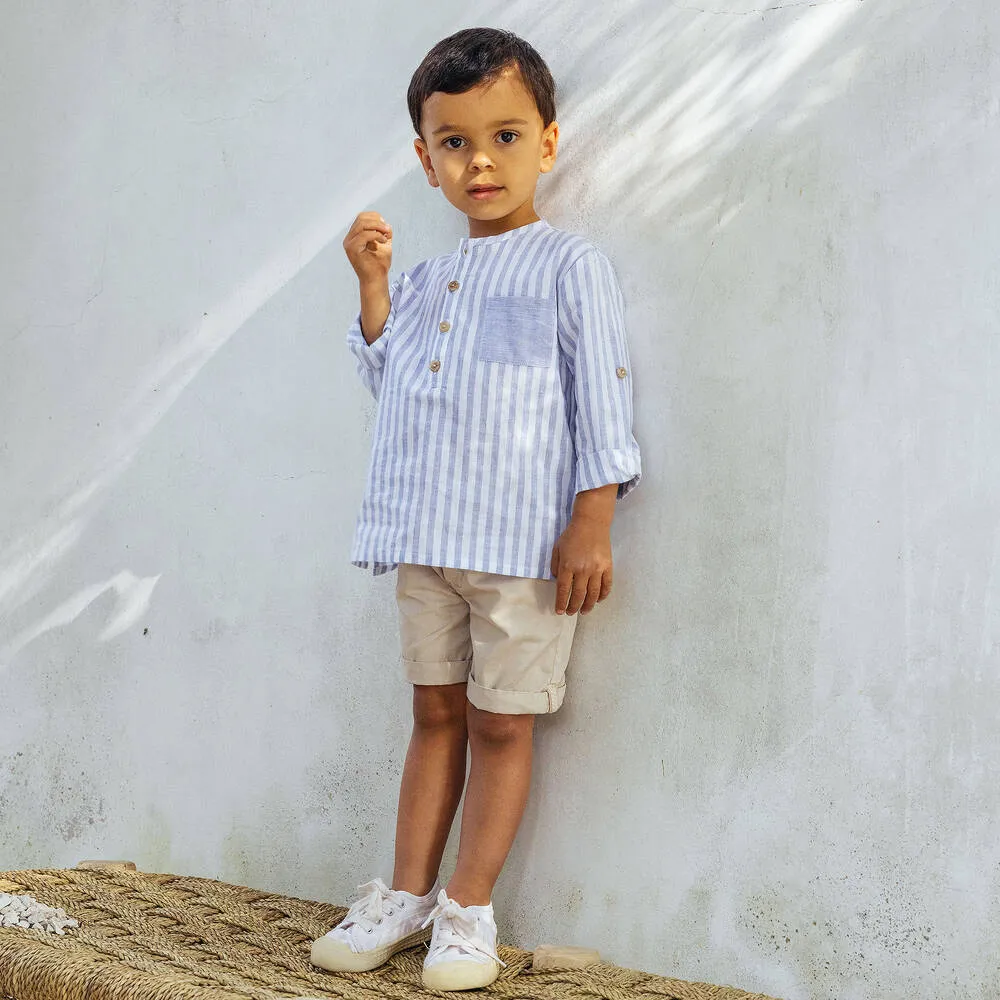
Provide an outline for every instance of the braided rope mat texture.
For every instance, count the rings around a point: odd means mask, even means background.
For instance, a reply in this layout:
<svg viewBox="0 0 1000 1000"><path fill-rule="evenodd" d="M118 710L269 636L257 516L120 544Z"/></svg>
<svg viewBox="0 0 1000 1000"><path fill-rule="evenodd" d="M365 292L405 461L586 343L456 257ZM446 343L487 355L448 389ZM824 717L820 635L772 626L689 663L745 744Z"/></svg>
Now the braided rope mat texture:
<svg viewBox="0 0 1000 1000"><path fill-rule="evenodd" d="M0 927L0 999L5 1000L290 1000L294 998L358 1000L404 1000L445 996L457 998L481 995L516 1000L771 1000L735 989L668 979L604 964L575 971L532 973L530 953L504 947L499 952L508 965L493 987L471 993L431 994L420 986L424 947L400 953L375 972L333 975L309 965L310 945L345 915L345 907L282 896L204 878L115 870L50 869L0 873L0 892L27 894L52 907L62 907L82 925L63 937L38 930Z"/></svg>

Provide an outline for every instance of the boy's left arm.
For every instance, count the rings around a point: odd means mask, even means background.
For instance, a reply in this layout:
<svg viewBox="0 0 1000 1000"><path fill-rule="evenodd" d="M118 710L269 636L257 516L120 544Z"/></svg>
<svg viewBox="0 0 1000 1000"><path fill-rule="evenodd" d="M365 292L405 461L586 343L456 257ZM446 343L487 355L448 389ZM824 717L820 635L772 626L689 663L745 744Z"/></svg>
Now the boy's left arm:
<svg viewBox="0 0 1000 1000"><path fill-rule="evenodd" d="M576 494L571 520L553 548L551 571L557 580L556 614L588 614L596 603L607 598L612 586L613 566L610 532L618 491L618 483L613 483Z"/></svg>
<svg viewBox="0 0 1000 1000"><path fill-rule="evenodd" d="M576 454L576 493L571 520L553 548L551 571L557 581L556 614L588 613L611 592L613 567L610 531L617 501L633 490L641 478L640 452L632 431L632 396L623 297L612 264L599 250L591 248L569 267L559 283L560 344L572 369L576 413L573 431Z"/></svg>

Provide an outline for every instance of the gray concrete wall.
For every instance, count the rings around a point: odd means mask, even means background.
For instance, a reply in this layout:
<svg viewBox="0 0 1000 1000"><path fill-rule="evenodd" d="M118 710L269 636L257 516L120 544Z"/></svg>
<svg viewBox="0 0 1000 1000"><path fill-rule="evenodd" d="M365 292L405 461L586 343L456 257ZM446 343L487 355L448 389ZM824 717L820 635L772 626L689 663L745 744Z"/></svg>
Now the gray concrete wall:
<svg viewBox="0 0 1000 1000"><path fill-rule="evenodd" d="M357 210L376 207L395 225L397 268L455 245L462 222L418 173L403 97L411 70L438 37L472 23L511 26L536 42L561 84L562 156L540 199L550 222L594 237L615 261L627 293L645 481L619 512L615 595L581 627L566 707L539 726L537 776L525 824L495 898L505 941L530 947L544 940L595 946L617 963L797 998L994 998L1000 990L997 806L1000 590L998 578L1000 11L991 0L919 3L879 0L754 5L747 0L640 2L533 4L119 3L17 5L0 35L3 262L0 268L0 687L0 867L66 866L86 857L132 857L143 869L202 874L311 897L344 900L369 874L390 873L395 796L407 731L408 690L399 678L392 586L348 566L349 543L367 462L372 409L343 345L357 293L339 242Z"/></svg>

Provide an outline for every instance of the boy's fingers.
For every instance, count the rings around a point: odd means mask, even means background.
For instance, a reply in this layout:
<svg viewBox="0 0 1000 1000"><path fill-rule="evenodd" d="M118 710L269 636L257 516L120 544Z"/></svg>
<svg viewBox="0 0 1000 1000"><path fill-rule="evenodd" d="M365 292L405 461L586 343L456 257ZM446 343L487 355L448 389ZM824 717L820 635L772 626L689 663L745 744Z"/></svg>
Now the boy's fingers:
<svg viewBox="0 0 1000 1000"><path fill-rule="evenodd" d="M590 613L596 604L601 598L603 587L603 577L595 574L590 580L587 587L586 598L580 610L581 615Z"/></svg>
<svg viewBox="0 0 1000 1000"><path fill-rule="evenodd" d="M391 237L392 230L390 226L377 220L367 220L359 227L359 231L367 230L379 232Z"/></svg>
<svg viewBox="0 0 1000 1000"><path fill-rule="evenodd" d="M560 573L558 578L556 595L555 610L557 614L562 614L567 612L567 605L570 599L573 583L573 578L571 573Z"/></svg>
<svg viewBox="0 0 1000 1000"><path fill-rule="evenodd" d="M345 249L349 256L353 254L360 255L366 252L377 253L380 246L384 246L391 251L391 236L386 235L379 231L368 229L360 232L345 242Z"/></svg>
<svg viewBox="0 0 1000 1000"><path fill-rule="evenodd" d="M345 245L351 242L364 239L369 240L376 236L380 236L384 239L392 240L392 231L390 226L381 223L376 219L370 219L364 220L359 217L349 231L344 241Z"/></svg>
<svg viewBox="0 0 1000 1000"><path fill-rule="evenodd" d="M600 594L597 601L603 601L610 594L612 587L612 570L608 569L604 573L601 581Z"/></svg>
<svg viewBox="0 0 1000 1000"><path fill-rule="evenodd" d="M574 577L571 600L566 610L566 614L577 614L587 597L588 589L588 576L580 576Z"/></svg>
<svg viewBox="0 0 1000 1000"><path fill-rule="evenodd" d="M390 241L392 237L379 230L367 228L360 231L356 236L356 240L364 246L371 242L385 243Z"/></svg>

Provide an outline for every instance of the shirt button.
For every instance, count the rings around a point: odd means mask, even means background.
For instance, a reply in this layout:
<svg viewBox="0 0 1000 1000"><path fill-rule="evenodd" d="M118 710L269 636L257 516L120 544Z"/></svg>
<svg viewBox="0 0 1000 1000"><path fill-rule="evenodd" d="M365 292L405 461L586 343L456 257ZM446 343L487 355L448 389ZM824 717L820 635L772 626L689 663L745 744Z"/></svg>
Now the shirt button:
<svg viewBox="0 0 1000 1000"><path fill-rule="evenodd" d="M434 360L430 362L429 367L430 371L435 373L440 370L441 365L439 360Z"/></svg>
<svg viewBox="0 0 1000 1000"><path fill-rule="evenodd" d="M449 321L441 321L439 325L439 330L444 333L448 332L451 327Z"/></svg>
<svg viewBox="0 0 1000 1000"><path fill-rule="evenodd" d="M453 292L459 289L460 284L457 280L453 280L448 283L447 287L450 292Z"/></svg>
<svg viewBox="0 0 1000 1000"><path fill-rule="evenodd" d="M463 255L467 255L469 249L465 248L463 250Z"/></svg>
<svg viewBox="0 0 1000 1000"><path fill-rule="evenodd" d="M616 373L618 378L622 379L626 378L627 374L626 368L622 367L617 367Z"/></svg>

